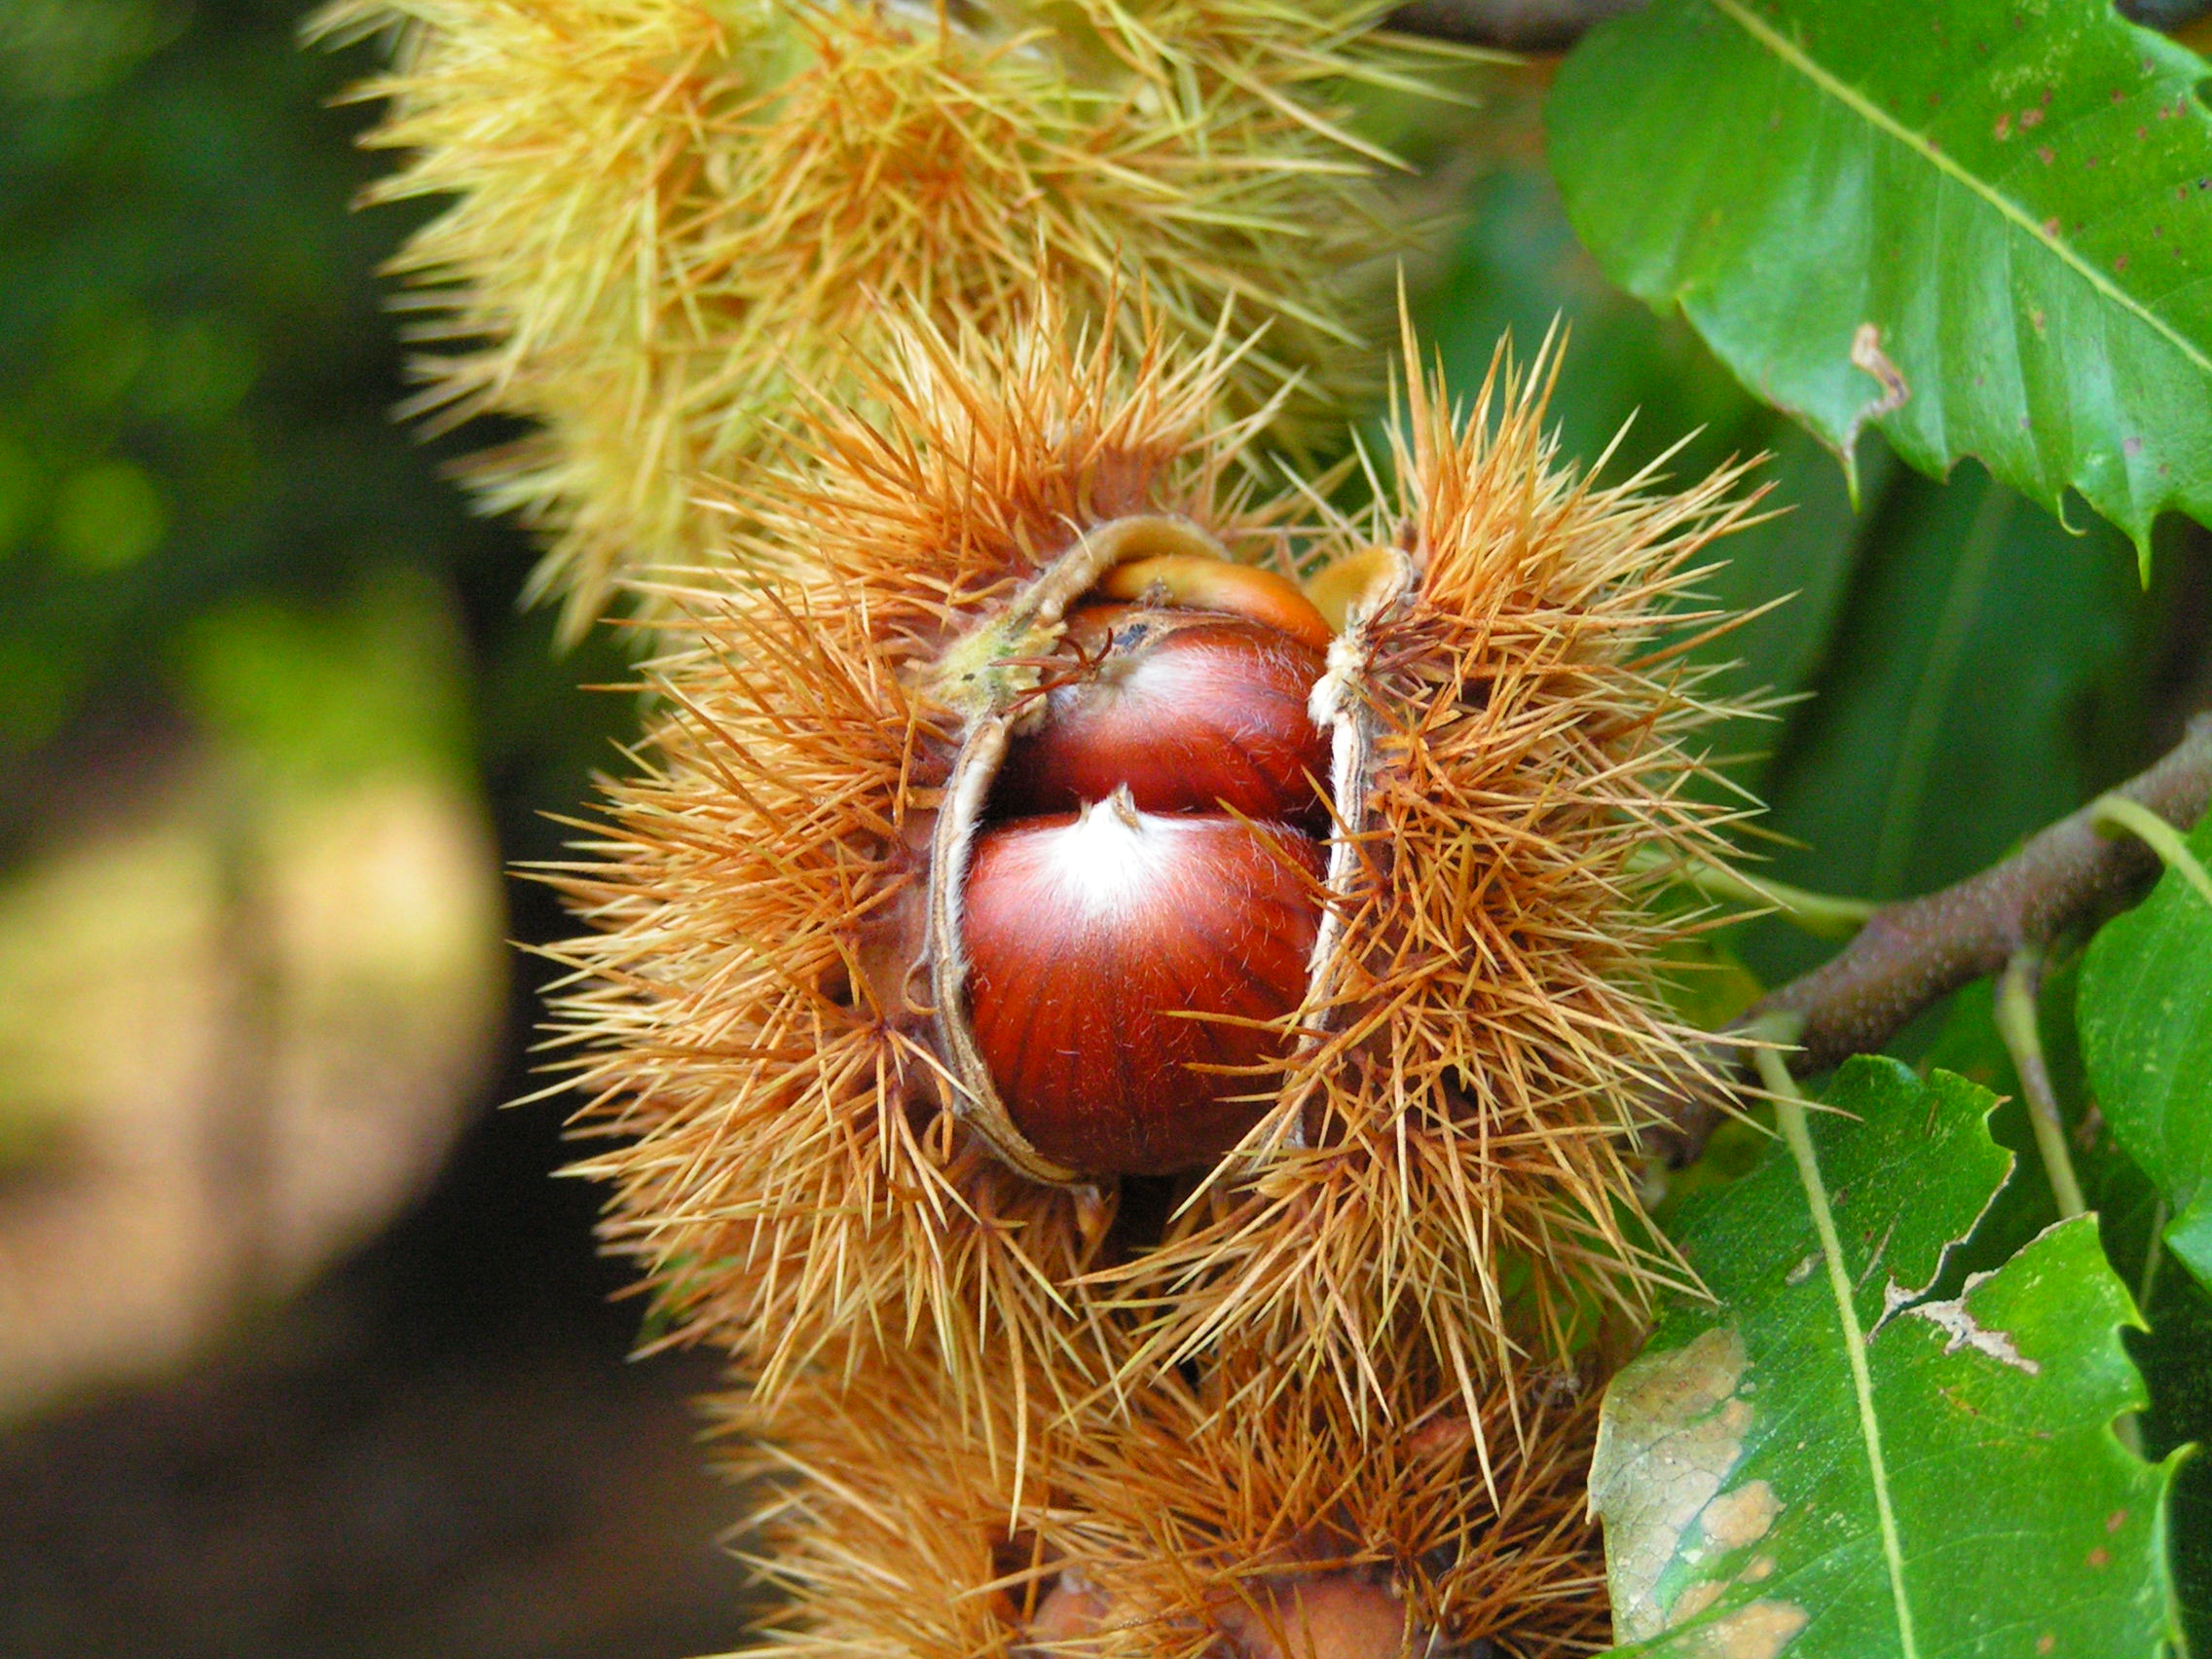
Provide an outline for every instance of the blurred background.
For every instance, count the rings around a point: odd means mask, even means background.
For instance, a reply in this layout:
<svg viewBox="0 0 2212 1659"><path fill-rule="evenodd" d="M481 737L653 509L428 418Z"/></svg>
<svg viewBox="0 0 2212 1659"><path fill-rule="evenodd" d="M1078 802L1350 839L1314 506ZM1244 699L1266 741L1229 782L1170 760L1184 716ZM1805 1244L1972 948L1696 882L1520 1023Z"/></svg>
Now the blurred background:
<svg viewBox="0 0 2212 1659"><path fill-rule="evenodd" d="M0 6L0 1656L669 1658L733 1646L742 1628L743 1575L715 1546L738 1506L706 1473L688 1400L715 1381L701 1362L625 1363L638 1316L592 1247L595 1194L548 1176L565 1159L557 1105L496 1109L528 1091L533 964L503 942L555 937L557 907L501 868L558 850L545 810L575 810L630 707L572 687L623 675L612 655L552 655L548 619L514 603L533 553L519 532L474 519L439 469L453 450L420 443L389 415L407 388L379 267L414 223L404 210L349 211L382 164L351 147L373 111L333 102L375 57L301 50L292 0L8 0Z"/></svg>
<svg viewBox="0 0 2212 1659"><path fill-rule="evenodd" d="M640 1312L591 1243L597 1196L550 1174L566 1161L559 1102L529 1103L534 988L549 970L504 942L544 943L565 930L549 895L501 871L550 856L635 718L629 699L573 689L626 674L604 640L556 658L548 616L516 608L533 550L511 525L475 519L440 468L501 432L422 443L389 414L408 389L383 263L417 221L408 209L349 210L386 163L352 147L374 111L336 100L376 57L301 49L296 0L0 0L0 1658L669 1659L734 1646L744 1626L744 1576L716 1546L743 1506L707 1475L690 1400L716 1380L698 1355L627 1362ZM1966 466L1946 485L1903 474L1867 441L1856 507L1832 458L1739 388L1685 330L1610 290L1568 234L1539 162L1537 75L1493 79L1479 116L1372 115L1425 164L1409 192L1456 225L1413 272L1419 321L1461 387L1476 380L1502 329L1530 345L1563 313L1575 331L1556 407L1567 453L1590 459L1632 413L1631 463L1698 429L1676 473L1763 449L1785 515L1737 539L1715 593L1734 604L1798 597L1725 644L1737 681L1800 700L1722 738L1774 806L1776 875L1884 898L1953 880L2153 756L2212 695L2212 570L2202 535L2170 526L2146 589L2128 547L2083 511L2070 528ZM1731 942L1770 981L1825 948L1763 924ZM2155 1449L2212 1426L2212 1401L2174 1395L2154 1425ZM1956 1053L1987 1026L1986 998L1950 1014Z"/></svg>

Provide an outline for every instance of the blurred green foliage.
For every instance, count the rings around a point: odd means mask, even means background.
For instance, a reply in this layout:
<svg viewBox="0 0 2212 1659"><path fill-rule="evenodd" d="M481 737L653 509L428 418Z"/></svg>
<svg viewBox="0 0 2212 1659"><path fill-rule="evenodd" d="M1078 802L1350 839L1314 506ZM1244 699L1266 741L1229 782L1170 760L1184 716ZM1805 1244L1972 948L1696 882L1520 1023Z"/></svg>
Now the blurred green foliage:
<svg viewBox="0 0 2212 1659"><path fill-rule="evenodd" d="M624 699L577 694L576 682L623 678L610 650L556 661L545 617L518 617L513 600L532 554L516 531L471 518L438 464L389 415L406 390L387 283L376 273L416 221L404 211L350 212L350 202L385 164L351 147L371 112L335 99L377 63L373 45L335 56L298 44L307 5L278 0L14 0L0 11L0 793L68 753L73 731L113 710L167 703L224 737L322 744L327 758L364 759L401 731L487 774L511 846L535 856L555 844L535 813L578 803L607 738L635 720ZM461 629L469 652L438 648Z"/></svg>

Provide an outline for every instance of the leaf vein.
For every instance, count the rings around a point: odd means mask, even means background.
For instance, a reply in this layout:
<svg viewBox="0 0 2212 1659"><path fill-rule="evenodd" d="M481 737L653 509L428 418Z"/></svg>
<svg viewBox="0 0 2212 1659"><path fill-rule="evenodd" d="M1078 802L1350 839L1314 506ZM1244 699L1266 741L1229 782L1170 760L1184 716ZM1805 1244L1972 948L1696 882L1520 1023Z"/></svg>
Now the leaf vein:
<svg viewBox="0 0 2212 1659"><path fill-rule="evenodd" d="M1806 52L1739 0L1707 0L1708 4L1741 27L1784 64L1801 74L1809 83L1974 195L2026 233L2116 307L2149 325L2201 372L2212 376L2212 357L2058 238L2047 233L2024 208L2001 194L1853 87L1819 64Z"/></svg>
<svg viewBox="0 0 2212 1659"><path fill-rule="evenodd" d="M1767 1049L1756 1055L1763 1081L1776 1097L1778 1121L1796 1165L1820 1241L1849 1364L1881 1539L1898 1624L1901 1659L1919 1659L1915 1628L1904 1580L1903 1554L1886 1468L1866 1349L1834 1216L1807 1124L1803 1100L1777 1052Z"/></svg>

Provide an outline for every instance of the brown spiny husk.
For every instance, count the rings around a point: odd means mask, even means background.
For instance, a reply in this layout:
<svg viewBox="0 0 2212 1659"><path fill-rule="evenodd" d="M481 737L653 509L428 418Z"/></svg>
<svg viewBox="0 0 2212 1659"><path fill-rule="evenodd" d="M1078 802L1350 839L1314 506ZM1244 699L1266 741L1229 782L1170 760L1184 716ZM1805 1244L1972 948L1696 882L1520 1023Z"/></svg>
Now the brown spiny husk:
<svg viewBox="0 0 2212 1659"><path fill-rule="evenodd" d="M985 628L1101 523L1152 514L1255 560L1280 554L1280 536L1228 478L1250 428L1213 423L1219 382L1235 357L1218 347L1172 364L1158 326L1131 369L1111 335L1079 352L1044 329L996 350L916 329L878 391L894 418L881 425L828 408L812 467L756 501L756 562L793 561L790 586L768 594L688 590L691 648L668 662L650 767L615 789L611 831L553 877L598 932L561 952L579 977L554 1006L575 1043L589 1123L624 1143L583 1166L618 1189L609 1238L646 1260L681 1329L724 1337L769 1393L820 1348L857 1328L893 1346L925 1330L959 1377L980 1379L1011 1356L1071 1395L1088 1386L1110 1339L1077 1283L1112 1244L1113 1186L1046 1184L1010 1168L974 1130L929 1002L931 856L965 730L939 670L940 653ZM1037 672L1001 664L1014 698Z"/></svg>
<svg viewBox="0 0 2212 1659"><path fill-rule="evenodd" d="M1227 312L1241 334L1272 328L1219 388L1244 414L1301 374L1309 415L1359 384L1359 322L1372 311L1374 253L1394 240L1374 177L1385 157L1341 126L1347 81L1412 86L1434 49L1376 33L1384 0L1085 0L938 6L802 0L336 0L317 26L341 38L387 27L396 43L393 72L361 89L389 107L371 142L411 153L377 198L438 197L448 203L397 262L421 289L421 411L447 424L492 410L534 420L536 435L480 460L475 479L490 505L517 510L548 535L537 589L566 596L572 630L603 609L626 572L694 565L729 550L721 527L693 504L703 485L778 449L777 416L793 383L860 391L843 365L883 339L874 322L888 303L916 304L944 326L1037 327L1041 294L1080 320L1103 315L1117 287L1145 285L1174 329L1206 338Z"/></svg>
<svg viewBox="0 0 2212 1659"><path fill-rule="evenodd" d="M773 1632L776 1649L845 1659L864 1654L960 1659L996 1655L1181 1659L1235 1653L1253 1659L1380 1659L1437 1650L1493 1652L1502 1659L1563 1659L1605 1646L1608 1626L1602 1561L1584 1496L1597 1399L1567 1377L1531 1380L1514 1401L1493 1385L1471 1423L1453 1381L1422 1365L1395 1369L1385 1384L1397 1428L1381 1437L1348 1422L1340 1390L1299 1386L1280 1363L1246 1351L1216 1366L1200 1385L1163 1375L1103 1414L1046 1437L1018 1489L1003 1465L940 1417L940 1383L924 1354L890 1355L857 1386L806 1386L767 1418L739 1401L736 1424L768 1437L747 1465L767 1472L777 1493L753 1543L763 1570L793 1599Z"/></svg>
<svg viewBox="0 0 2212 1659"><path fill-rule="evenodd" d="M925 1330L963 1393L1044 1385L1063 1412L1239 1341L1334 1380L1349 1430L1400 1433L1379 1354L1432 1354L1479 1429L1493 1380L1567 1363L1609 1319L1637 1317L1671 1264L1640 1225L1624 1147L1648 1100L1696 1071L1690 1038L1663 1014L1653 976L1680 926L1644 903L1669 859L1711 854L1719 811L1691 796L1694 728L1712 713L1658 640L1705 544L1743 513L1728 471L1675 497L1641 476L1601 490L1558 464L1541 425L1545 380L1499 363L1464 420L1417 376L1396 502L1361 533L1339 526L1348 615L1313 702L1334 729L1336 828L1306 1005L1278 1022L1288 1069L1244 1143L1211 1170L1136 1187L1045 1164L1010 1127L964 1045L958 895L965 824L988 781L993 740L1033 705L1067 600L1133 530L1280 561L1282 507L1255 510L1230 482L1250 428L1213 424L1222 349L1179 363L1157 325L1127 372L1110 342L1077 353L1051 328L994 347L914 326L879 387L880 421L825 406L808 462L749 502L749 562L789 571L777 589L672 591L697 612L690 647L668 660L651 767L615 790L612 832L556 877L598 932L562 952L579 977L556 1003L597 1127L625 1142L585 1165L618 1189L609 1237L647 1262L682 1331L724 1340L771 1396L820 1354L848 1370Z"/></svg>
<svg viewBox="0 0 2212 1659"><path fill-rule="evenodd" d="M1673 862L1720 854L1715 828L1732 814L1686 789L1702 768L1694 733L1716 713L1661 637L1689 623L1725 624L1669 603L1703 574L1696 556L1748 511L1732 466L1678 495L1658 494L1650 471L1602 489L1560 461L1542 422L1553 358L1517 373L1502 348L1470 411L1456 414L1440 382L1425 379L1409 335L1407 419L1396 446L1396 498L1346 544L1369 543L1345 565L1365 571L1319 696L1336 718L1340 832L1332 848L1332 915L1297 1057L1272 1114L1188 1207L1166 1246L1105 1275L1156 1314L1148 1363L1198 1354L1225 1337L1259 1341L1334 1374L1347 1394L1380 1400L1373 1356L1410 1344L1439 1355L1477 1401L1481 1378L1571 1354L1613 1313L1637 1318L1674 1265L1641 1221L1625 1158L1654 1103L1701 1075L1696 1036L1666 1014L1655 978L1684 925L1647 903Z"/></svg>

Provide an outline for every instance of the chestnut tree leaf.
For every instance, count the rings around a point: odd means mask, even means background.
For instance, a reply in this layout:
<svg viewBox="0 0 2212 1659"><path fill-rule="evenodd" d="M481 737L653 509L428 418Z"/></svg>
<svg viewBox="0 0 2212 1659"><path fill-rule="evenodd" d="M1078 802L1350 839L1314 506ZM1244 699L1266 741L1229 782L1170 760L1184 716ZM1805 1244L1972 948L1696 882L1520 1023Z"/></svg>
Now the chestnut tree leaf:
<svg viewBox="0 0 2212 1659"><path fill-rule="evenodd" d="M2163 1241L2201 1282L2212 1288L2212 905L2178 872L2169 870L2141 905L2105 925L2091 943L2082 966L2078 1005L2082 1042L2091 1088L2114 1137L2155 1183L2169 1208ZM2206 818L2188 840L2200 863L2212 863L2212 818Z"/></svg>
<svg viewBox="0 0 2212 1659"><path fill-rule="evenodd" d="M2167 1500L2176 1459L2149 1465L2123 1448L2113 1425L2146 1399L2119 1332L2140 1322L2086 1216L2047 1228L2006 1263L1946 1292L1945 1261L1973 1232L2012 1166L1986 1130L1993 1095L1947 1073L1923 1082L1896 1061L1862 1055L1840 1069L1811 1128L1814 1180L1779 1143L1748 1176L1683 1203L1676 1237L1713 1296L1672 1302L1647 1347L1608 1387L1591 1478L1592 1507L1604 1521L1619 1659L1847 1659L2047 1653L2152 1659L2176 1639L2167 1556Z"/></svg>
<svg viewBox="0 0 2212 1659"><path fill-rule="evenodd" d="M2212 522L2212 119L2195 94L2206 66L2194 53L2120 18L2105 0L1662 0L1589 34L1564 66L1548 108L1549 151L1573 226L1613 278L1655 306L1677 305L1748 387L1799 418L1849 461L1859 432L1875 424L1909 463L1938 476L1964 456L2055 510L2071 486L2148 552L2151 522L2167 507Z"/></svg>
<svg viewBox="0 0 2212 1659"><path fill-rule="evenodd" d="M2149 1329L2127 1339L2150 1392L2151 1406L2138 1424L2145 1453L2158 1456L2186 1444L2212 1442L2212 1292L2172 1262L2157 1235L2168 1213L2157 1190L2117 1141L2108 1120L2089 1106L2077 1020L2079 962L2061 965L2044 978L2038 1004L2046 1059L2083 1194L2095 1214L2107 1258L2130 1286ZM2019 1174L2007 1185L1953 1270L1995 1267L2059 1217L2052 1189L2043 1169L2013 1062L1995 1025L1993 984L1984 979L1957 994L1923 1063L1941 1066L2009 1097L1991 1118L1991 1133L2023 1161ZM2177 1592L2193 1653L2212 1653L2212 1461L2198 1454L2181 1464L2172 1490L2170 1530Z"/></svg>

